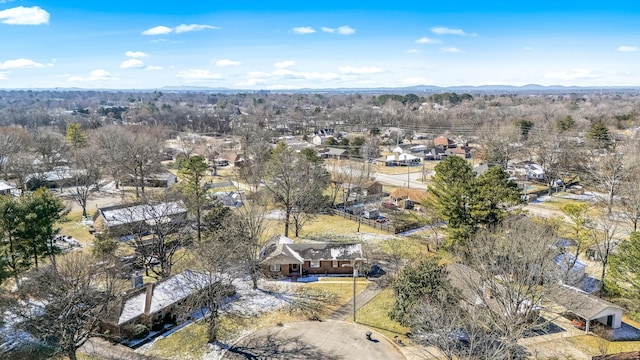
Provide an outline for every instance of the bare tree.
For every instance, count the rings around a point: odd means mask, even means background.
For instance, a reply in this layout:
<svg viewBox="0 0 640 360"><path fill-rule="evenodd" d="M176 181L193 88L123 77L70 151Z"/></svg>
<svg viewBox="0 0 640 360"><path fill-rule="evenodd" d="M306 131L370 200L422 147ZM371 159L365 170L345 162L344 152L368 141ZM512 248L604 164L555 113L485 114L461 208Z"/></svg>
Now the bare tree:
<svg viewBox="0 0 640 360"><path fill-rule="evenodd" d="M54 169L66 155L68 148L65 138L62 134L54 132L50 130L38 130L34 136L33 140L34 152L40 156L41 164L41 171L50 171Z"/></svg>
<svg viewBox="0 0 640 360"><path fill-rule="evenodd" d="M173 265L185 255L178 251L185 245L191 243L192 234L189 227L185 226L186 218L186 210L180 202L172 201L169 197L146 202L126 208L126 213L123 209L122 220L129 224L126 231L133 239L130 243L135 249L148 276L152 274L160 279L171 277ZM161 202L157 200L165 200Z"/></svg>
<svg viewBox="0 0 640 360"><path fill-rule="evenodd" d="M103 153L92 143L90 147L76 148L72 155L73 169L69 172L71 176L70 181L73 188L72 198L82 207L83 217L87 217L87 202L90 196L99 189L99 182L102 178L103 158Z"/></svg>
<svg viewBox="0 0 640 360"><path fill-rule="evenodd" d="M620 185L628 176L631 168L629 159L629 155L624 151L627 149L620 148L614 144L602 155L598 152L594 152L586 168L595 186L607 192L607 202L606 200L607 211L610 215L614 202L614 197L617 193Z"/></svg>
<svg viewBox="0 0 640 360"><path fill-rule="evenodd" d="M563 256L564 266L565 267L562 279L565 283L569 283L570 275L573 270L578 260L578 256L586 249L590 237L589 230L593 220L588 216L589 204L579 204L569 203L562 206L560 209L570 220L572 222L571 229L573 233L572 236L575 241L575 245L571 246L573 250L572 256ZM569 251L568 247L563 246L559 251L563 252Z"/></svg>
<svg viewBox="0 0 640 360"><path fill-rule="evenodd" d="M326 166L330 174L330 200L332 207L338 201L346 202L349 198L352 189L358 190L364 187L364 185L368 179L366 165L361 163L352 161L348 162L339 162L341 163L332 162ZM355 201L355 199L350 200Z"/></svg>
<svg viewBox="0 0 640 360"><path fill-rule="evenodd" d="M227 213L221 220L222 224L211 231L206 232L202 241L195 243L190 250L194 259L194 272L188 274L192 279L187 286L191 287L195 295L190 300L187 309L191 311L200 311L204 314L203 318L207 325L208 342L217 342L219 326L219 308L225 298L233 294L233 282L238 276L234 273L237 269L237 264L243 262L244 245L239 236L241 230L235 226L231 213Z"/></svg>
<svg viewBox="0 0 640 360"><path fill-rule="evenodd" d="M291 215L295 208L302 204L303 199L307 199L310 196L321 197L328 180L328 174L324 168L319 164L310 162L302 155L287 147L284 143L280 143L274 151L267 167L267 176L265 182L265 187L272 196L276 203L282 207L285 214L284 225L284 235L288 237Z"/></svg>
<svg viewBox="0 0 640 360"><path fill-rule="evenodd" d="M108 161L108 167L112 177L118 185L125 177L132 176L136 192L136 198L145 197L145 178L159 170L159 159L163 145L164 135L162 129L143 126L129 126L125 127L109 126L98 130L95 138L104 152Z"/></svg>
<svg viewBox="0 0 640 360"><path fill-rule="evenodd" d="M31 176L35 173L36 169L34 165L36 158L32 153L25 151L21 151L11 155L8 166L8 170L11 174L15 182L17 187L23 192L27 189L27 183Z"/></svg>
<svg viewBox="0 0 640 360"><path fill-rule="evenodd" d="M99 282L92 265L95 260L88 255L80 252L73 252L60 259L56 267L49 265L32 274L22 288L20 294L24 300L23 305L17 308L18 313L25 320L22 324L26 329L50 346L57 352L64 354L72 360L76 360L76 350L82 346L96 331L105 309L104 304L106 292Z"/></svg>
<svg viewBox="0 0 640 360"><path fill-rule="evenodd" d="M603 289L606 293L605 282L605 276L611 253L619 243L620 239L618 232L618 222L610 215L605 213L600 215L593 223L594 225L591 229L591 236L594 244L591 249L594 249L594 258L602 264L601 279Z"/></svg>
<svg viewBox="0 0 640 360"><path fill-rule="evenodd" d="M265 215L267 208L267 200L258 193L252 199L248 201L234 213L232 220L232 226L235 227L234 233L239 235L236 241L241 245L241 253L243 257L243 262L251 278L254 290L258 288L258 281L261 274L259 269L260 253L263 238L266 230Z"/></svg>
<svg viewBox="0 0 640 360"><path fill-rule="evenodd" d="M0 168L6 180L8 176L9 164L11 162L14 155L19 153L30 147L31 136L27 131L17 127L0 127Z"/></svg>
<svg viewBox="0 0 640 360"><path fill-rule="evenodd" d="M236 169L236 174L240 180L246 184L252 192L257 192L260 186L261 182L266 176L267 164L271 155L271 144L268 143L266 132L258 127L248 127L241 131L241 146L244 151L244 161L240 167Z"/></svg>
<svg viewBox="0 0 640 360"><path fill-rule="evenodd" d="M640 182L637 181L638 178L638 174L631 175L624 181L620 183L619 191L619 195L617 202L620 208L622 217L628 220L631 225L633 231L638 231L638 222L640 219Z"/></svg>
<svg viewBox="0 0 640 360"><path fill-rule="evenodd" d="M444 220L434 208L430 205L428 201L423 201L422 204L423 218L428 225L429 223L429 228L433 235L433 241L435 245L435 251L437 252L440 247L440 236L442 228L440 227L444 225ZM429 251L430 251L429 246L427 246Z"/></svg>
<svg viewBox="0 0 640 360"><path fill-rule="evenodd" d="M556 237L555 227L535 222L523 217L515 217L507 221L494 232L482 231L476 236L474 250L467 252L465 262L469 266L457 281L468 304L480 313L484 326L504 344L508 358L515 356L518 350L517 340L528 331L545 325L540 316L539 309L543 300L559 285L554 281L543 281L548 275L554 272L553 256L555 251L552 246Z"/></svg>

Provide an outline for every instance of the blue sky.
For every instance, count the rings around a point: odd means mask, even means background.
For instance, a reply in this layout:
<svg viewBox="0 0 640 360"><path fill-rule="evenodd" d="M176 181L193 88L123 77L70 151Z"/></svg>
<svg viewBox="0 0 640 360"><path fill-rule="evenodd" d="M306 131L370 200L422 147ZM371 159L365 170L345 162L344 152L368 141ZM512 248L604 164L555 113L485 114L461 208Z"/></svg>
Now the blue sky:
<svg viewBox="0 0 640 360"><path fill-rule="evenodd" d="M66 88L153 89L168 86L200 86L239 89L269 89L391 87L418 85L437 85L441 86L502 84L517 85L640 86L640 2L612 1L595 4L570 0L522 5L516 1L493 1L485 3L474 1L401 3L389 2L379 5L371 1L327 1L299 4L275 1L238 1L234 2L185 0L176 2L130 1L0 0L0 88Z"/></svg>

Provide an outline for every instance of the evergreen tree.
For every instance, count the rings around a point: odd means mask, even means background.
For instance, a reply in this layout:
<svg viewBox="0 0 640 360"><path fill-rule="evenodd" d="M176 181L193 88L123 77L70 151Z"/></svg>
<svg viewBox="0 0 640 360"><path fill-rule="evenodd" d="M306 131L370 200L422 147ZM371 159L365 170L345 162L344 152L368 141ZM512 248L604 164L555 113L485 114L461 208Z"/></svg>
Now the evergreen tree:
<svg viewBox="0 0 640 360"><path fill-rule="evenodd" d="M82 129L81 125L78 123L68 123L66 131L66 138L73 148L81 148L87 146L88 140L86 133Z"/></svg>
<svg viewBox="0 0 640 360"><path fill-rule="evenodd" d="M611 144L611 139L609 131L605 123L601 120L597 120L599 121L594 122L591 127L587 135L588 139L589 139L595 142L596 146L601 147L606 147Z"/></svg>
<svg viewBox="0 0 640 360"><path fill-rule="evenodd" d="M395 302L389 314L390 318L406 326L411 325L411 315L416 305L422 300L436 299L449 289L451 288L447 278L447 273L446 266L440 264L438 257L430 257L420 261L416 264L405 267L394 281L392 287L395 294Z"/></svg>
<svg viewBox="0 0 640 360"><path fill-rule="evenodd" d="M473 192L475 180L475 176L471 166L466 160L456 156L448 157L435 167L435 174L432 179L432 185L428 188L432 195L430 204L441 218L448 222L447 230L451 242L463 242L470 238L474 231L474 226L471 215L471 208Z"/></svg>
<svg viewBox="0 0 640 360"><path fill-rule="evenodd" d="M191 213L195 215L197 228L197 237L198 241L201 241L201 211L206 199L206 190L203 185L203 180L208 167L204 159L200 156L193 156L183 159L180 163L180 167L179 174L182 180L178 187L181 192L185 197L187 206Z"/></svg>
<svg viewBox="0 0 640 360"><path fill-rule="evenodd" d="M610 255L609 266L610 271L609 273L626 295L633 298L640 298L640 232L632 232L629 239L620 243L617 254Z"/></svg>
<svg viewBox="0 0 640 360"><path fill-rule="evenodd" d="M464 245L476 232L480 228L492 228L499 224L504 218L513 213L516 206L522 204L521 194L515 183L508 179L508 175L499 167L493 167L477 178L470 164L465 160L457 156L447 157L448 158L434 167L436 172L429 190L433 196L429 198L428 203L435 211L438 217L448 222L447 229L451 245Z"/></svg>

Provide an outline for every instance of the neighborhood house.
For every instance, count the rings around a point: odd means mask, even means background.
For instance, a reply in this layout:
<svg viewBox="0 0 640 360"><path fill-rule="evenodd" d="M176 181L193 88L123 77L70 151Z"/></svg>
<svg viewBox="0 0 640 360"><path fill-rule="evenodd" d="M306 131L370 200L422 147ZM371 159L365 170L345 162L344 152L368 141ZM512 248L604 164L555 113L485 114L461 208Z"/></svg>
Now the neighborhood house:
<svg viewBox="0 0 640 360"><path fill-rule="evenodd" d="M364 259L361 244L329 243L302 243L294 244L292 240L283 236L278 236L268 240L261 253L261 264L265 272L271 275L290 277L294 278L307 275L353 275L354 266L358 266Z"/></svg>
<svg viewBox="0 0 640 360"><path fill-rule="evenodd" d="M94 228L96 232L108 233L112 237L141 234L151 227L157 222L176 223L186 221L187 211L179 202L166 202L168 203L148 204L141 204L133 205L129 204L100 208L96 212L93 218Z"/></svg>
<svg viewBox="0 0 640 360"><path fill-rule="evenodd" d="M128 326L143 324L149 329L160 330L167 326L175 325L184 321L188 315L184 313L185 304L193 297L210 286L214 285L215 281L206 274L190 271L186 271L155 283L150 283L132 290L121 298L119 306L115 307L109 319L103 322L101 326L103 330L109 330L114 336L123 336L123 330Z"/></svg>

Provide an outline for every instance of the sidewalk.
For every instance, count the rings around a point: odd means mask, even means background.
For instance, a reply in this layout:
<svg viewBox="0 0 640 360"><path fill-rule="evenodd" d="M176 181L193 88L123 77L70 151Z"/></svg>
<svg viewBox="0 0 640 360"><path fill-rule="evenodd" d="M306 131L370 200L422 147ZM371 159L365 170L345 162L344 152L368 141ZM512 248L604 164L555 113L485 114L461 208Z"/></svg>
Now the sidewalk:
<svg viewBox="0 0 640 360"><path fill-rule="evenodd" d="M359 294L356 297L356 310L358 310L364 306L382 291L382 288L377 285L379 284L373 282ZM327 318L331 320L336 320L345 321L353 319L353 298L349 302L344 304L333 312Z"/></svg>

